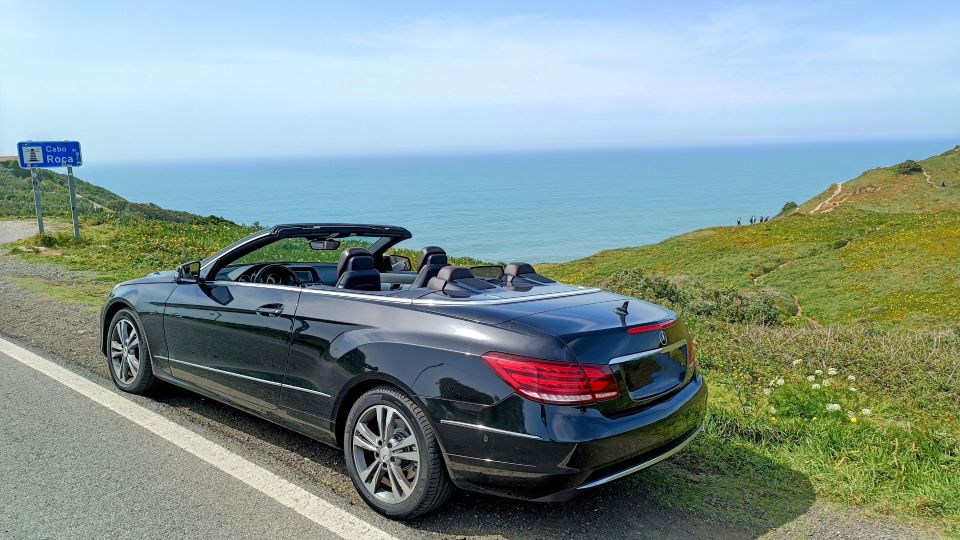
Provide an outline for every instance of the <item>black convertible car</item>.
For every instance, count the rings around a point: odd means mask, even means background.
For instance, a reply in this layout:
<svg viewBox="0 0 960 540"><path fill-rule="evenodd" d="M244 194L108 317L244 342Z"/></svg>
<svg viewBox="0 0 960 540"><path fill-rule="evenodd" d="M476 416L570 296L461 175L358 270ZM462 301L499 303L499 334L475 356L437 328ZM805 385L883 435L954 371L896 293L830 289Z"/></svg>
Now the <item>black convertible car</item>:
<svg viewBox="0 0 960 540"><path fill-rule="evenodd" d="M361 496L377 511L395 518L410 518L437 508L456 487L518 498L555 502L644 469L675 453L697 435L706 410L707 388L697 370L693 341L675 313L653 304L595 289L560 284L536 273L528 263L466 268L450 265L442 248L423 247L415 272L408 258L387 252L411 235L405 228L373 225L295 224L271 227L235 243L206 259L117 285L102 308L102 344L115 384L126 392L145 393L159 379L190 389L343 449L348 471Z"/></svg>

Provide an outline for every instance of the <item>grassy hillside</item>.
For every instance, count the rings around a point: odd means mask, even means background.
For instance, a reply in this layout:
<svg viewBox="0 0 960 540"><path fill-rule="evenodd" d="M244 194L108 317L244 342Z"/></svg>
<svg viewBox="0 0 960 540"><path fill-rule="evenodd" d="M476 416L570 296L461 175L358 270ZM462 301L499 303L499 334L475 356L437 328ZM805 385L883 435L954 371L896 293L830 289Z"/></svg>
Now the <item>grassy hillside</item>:
<svg viewBox="0 0 960 540"><path fill-rule="evenodd" d="M753 289L772 288L797 300L804 314L821 323L845 323L869 321L913 328L960 325L960 277L956 271L960 260L960 152L955 149L917 163L938 183L932 187L921 173L900 173L896 166L872 170L845 184L842 196L823 206L834 189L800 206L799 210L760 225L704 229L675 237L654 245L606 251L570 263L541 266L541 271L561 281L603 285L617 272L634 268L674 276L692 276L710 285Z"/></svg>
<svg viewBox="0 0 960 540"><path fill-rule="evenodd" d="M853 179L843 183L838 194L836 184L801 206L799 212L816 214L829 213L838 208L864 210L874 212L905 213L910 212L930 212L950 210L960 210L960 145L939 155L917 162L910 160L895 166L872 169Z"/></svg>
<svg viewBox="0 0 960 540"><path fill-rule="evenodd" d="M17 161L0 161L0 217L35 216L35 208L30 171L19 168ZM41 189L44 215L69 215L70 210L66 176L48 170L38 169ZM78 209L84 213L90 213L100 206L112 208L125 202L123 198L105 189L77 179L76 187Z"/></svg>
<svg viewBox="0 0 960 540"><path fill-rule="evenodd" d="M82 215L103 212L120 216L131 216L168 221L189 222L199 217L189 213L163 209L156 205L130 202L108 190L75 177L78 210ZM20 168L16 160L0 161L0 219L14 217L34 217L36 213L30 171ZM66 175L48 170L39 169L38 174L40 182L42 208L45 217L70 216L69 194Z"/></svg>

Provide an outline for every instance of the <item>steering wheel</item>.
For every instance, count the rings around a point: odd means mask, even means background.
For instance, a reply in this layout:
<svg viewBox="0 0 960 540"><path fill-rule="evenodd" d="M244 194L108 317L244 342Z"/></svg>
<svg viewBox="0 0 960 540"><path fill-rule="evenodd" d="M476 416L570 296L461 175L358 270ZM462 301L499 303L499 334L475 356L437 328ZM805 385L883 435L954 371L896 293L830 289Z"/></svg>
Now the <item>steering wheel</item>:
<svg viewBox="0 0 960 540"><path fill-rule="evenodd" d="M295 286L300 285L300 281L292 270L285 266L280 264L268 264L260 269L251 277L251 281L256 283L288 285Z"/></svg>

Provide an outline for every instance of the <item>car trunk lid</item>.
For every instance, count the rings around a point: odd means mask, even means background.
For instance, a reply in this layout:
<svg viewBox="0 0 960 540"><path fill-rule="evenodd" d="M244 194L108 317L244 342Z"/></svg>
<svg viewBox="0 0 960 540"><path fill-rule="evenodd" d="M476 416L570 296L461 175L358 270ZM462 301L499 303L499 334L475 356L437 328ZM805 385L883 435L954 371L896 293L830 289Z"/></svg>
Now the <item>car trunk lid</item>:
<svg viewBox="0 0 960 540"><path fill-rule="evenodd" d="M597 364L610 365L621 384L624 393L615 408L628 408L655 400L682 387L690 378L687 367L688 341L686 328L673 311L639 300L620 297L616 300L570 306L530 314L515 319L509 324L521 324L560 337L582 364Z"/></svg>

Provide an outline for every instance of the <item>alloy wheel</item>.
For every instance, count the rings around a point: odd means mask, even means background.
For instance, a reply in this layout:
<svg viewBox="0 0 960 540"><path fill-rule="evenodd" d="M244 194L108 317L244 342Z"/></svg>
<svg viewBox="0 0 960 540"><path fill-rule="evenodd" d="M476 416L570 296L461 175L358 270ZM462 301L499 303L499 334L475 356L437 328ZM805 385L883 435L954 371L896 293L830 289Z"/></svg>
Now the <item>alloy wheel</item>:
<svg viewBox="0 0 960 540"><path fill-rule="evenodd" d="M395 504L406 500L415 489L420 475L420 453L416 436L408 423L399 411L388 405L375 405L365 410L360 416L354 428L352 442L354 463L361 482L368 493L385 502Z"/></svg>
<svg viewBox="0 0 960 540"><path fill-rule="evenodd" d="M140 370L140 353L141 345L139 336L136 328L130 320L121 318L117 322L112 331L110 347L110 357L114 373L118 381L124 384L132 384Z"/></svg>

